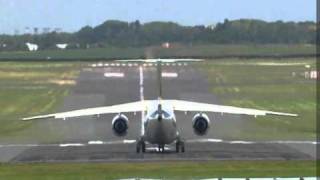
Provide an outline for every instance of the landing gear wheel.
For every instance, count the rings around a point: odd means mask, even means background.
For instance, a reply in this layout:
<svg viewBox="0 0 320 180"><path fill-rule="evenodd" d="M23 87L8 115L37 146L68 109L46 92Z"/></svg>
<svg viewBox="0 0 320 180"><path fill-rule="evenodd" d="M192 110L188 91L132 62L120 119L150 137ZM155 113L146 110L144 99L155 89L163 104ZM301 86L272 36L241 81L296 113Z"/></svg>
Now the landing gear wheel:
<svg viewBox="0 0 320 180"><path fill-rule="evenodd" d="M136 145L136 153L140 153L140 144L139 141Z"/></svg>
<svg viewBox="0 0 320 180"><path fill-rule="evenodd" d="M179 153L181 151L183 154L185 151L185 145L183 141L177 141L176 144L176 152Z"/></svg>
<svg viewBox="0 0 320 180"><path fill-rule="evenodd" d="M180 145L181 147L181 152L184 153L185 151L185 143L183 142L182 141Z"/></svg>
<svg viewBox="0 0 320 180"><path fill-rule="evenodd" d="M141 145L142 153L145 153L146 151L146 145L144 141L141 141Z"/></svg>
<svg viewBox="0 0 320 180"><path fill-rule="evenodd" d="M180 150L179 146L180 148L180 143L178 142L176 142L176 153L179 153L179 148Z"/></svg>
<svg viewBox="0 0 320 180"><path fill-rule="evenodd" d="M162 154L165 150L165 145L160 145L159 143L158 148L158 152L162 152Z"/></svg>
<svg viewBox="0 0 320 180"><path fill-rule="evenodd" d="M140 151L143 153L145 153L146 147L146 145L144 141L142 140L138 140L136 146L136 152L139 153L140 153Z"/></svg>

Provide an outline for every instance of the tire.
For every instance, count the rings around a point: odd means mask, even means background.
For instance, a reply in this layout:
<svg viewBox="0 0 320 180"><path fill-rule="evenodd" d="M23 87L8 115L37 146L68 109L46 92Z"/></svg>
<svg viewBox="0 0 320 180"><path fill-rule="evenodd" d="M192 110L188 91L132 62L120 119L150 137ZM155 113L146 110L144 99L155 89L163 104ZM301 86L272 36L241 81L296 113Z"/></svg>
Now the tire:
<svg viewBox="0 0 320 180"><path fill-rule="evenodd" d="M176 142L176 153L180 153L179 152L180 145L179 142Z"/></svg>
<svg viewBox="0 0 320 180"><path fill-rule="evenodd" d="M146 151L146 146L145 142L141 142L141 147L142 153L145 153Z"/></svg>
<svg viewBox="0 0 320 180"><path fill-rule="evenodd" d="M165 153L165 145L162 145L162 153Z"/></svg>
<svg viewBox="0 0 320 180"><path fill-rule="evenodd" d="M136 153L140 153L140 149L141 143L139 142L137 142L136 149Z"/></svg>
<svg viewBox="0 0 320 180"><path fill-rule="evenodd" d="M183 141L181 144L181 152L184 153L185 151L185 145Z"/></svg>

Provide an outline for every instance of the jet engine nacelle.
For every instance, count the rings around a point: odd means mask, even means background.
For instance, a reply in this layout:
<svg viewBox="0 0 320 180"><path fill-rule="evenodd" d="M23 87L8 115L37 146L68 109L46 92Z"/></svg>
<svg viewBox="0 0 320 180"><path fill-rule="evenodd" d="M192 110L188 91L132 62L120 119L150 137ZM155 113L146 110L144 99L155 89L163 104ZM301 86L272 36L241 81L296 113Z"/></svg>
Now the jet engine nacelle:
<svg viewBox="0 0 320 180"><path fill-rule="evenodd" d="M210 127L210 120L206 114L202 113L200 113L196 114L193 118L192 123L195 134L200 135L198 136L202 136L206 134Z"/></svg>
<svg viewBox="0 0 320 180"><path fill-rule="evenodd" d="M113 118L112 123L112 127L113 131L116 136L125 136L127 133L128 127L128 123L129 125L128 119L125 115L121 114L120 114L118 115L117 115Z"/></svg>

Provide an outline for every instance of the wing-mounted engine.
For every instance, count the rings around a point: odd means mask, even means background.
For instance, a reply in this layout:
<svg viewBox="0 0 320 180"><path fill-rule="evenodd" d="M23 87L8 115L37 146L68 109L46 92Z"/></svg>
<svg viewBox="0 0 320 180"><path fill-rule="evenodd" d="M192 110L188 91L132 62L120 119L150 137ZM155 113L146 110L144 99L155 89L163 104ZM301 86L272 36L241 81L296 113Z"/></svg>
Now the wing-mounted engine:
<svg viewBox="0 0 320 180"><path fill-rule="evenodd" d="M202 136L206 134L210 127L210 120L206 114L202 113L199 113L195 115L192 120L192 123L195 134L200 135L198 136Z"/></svg>
<svg viewBox="0 0 320 180"><path fill-rule="evenodd" d="M121 114L119 114L115 116L112 121L112 127L113 131L116 136L125 136L127 133L129 123L128 119L125 115Z"/></svg>

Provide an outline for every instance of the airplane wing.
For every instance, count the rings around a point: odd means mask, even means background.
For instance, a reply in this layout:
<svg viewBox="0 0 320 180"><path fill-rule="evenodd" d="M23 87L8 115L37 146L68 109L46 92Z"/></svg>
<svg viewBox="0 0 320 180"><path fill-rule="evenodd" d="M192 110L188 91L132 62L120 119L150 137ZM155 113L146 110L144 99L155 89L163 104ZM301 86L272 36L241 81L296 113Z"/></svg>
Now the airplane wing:
<svg viewBox="0 0 320 180"><path fill-rule="evenodd" d="M174 110L179 111L188 111L209 112L215 112L219 113L238 114L248 115L259 116L272 115L291 116L298 116L297 114L293 114L287 113L277 112L262 110L235 107L231 106L226 106L211 104L194 102L179 100L162 100L163 103L167 103L173 106Z"/></svg>
<svg viewBox="0 0 320 180"><path fill-rule="evenodd" d="M147 107L148 101L136 101L138 102L134 102L116 105L109 106L103 107L90 108L71 111L52 114L36 116L32 117L23 118L22 120L29 120L44 119L49 118L64 119L74 117L87 116L94 115L107 114L118 113L133 112L146 111Z"/></svg>

